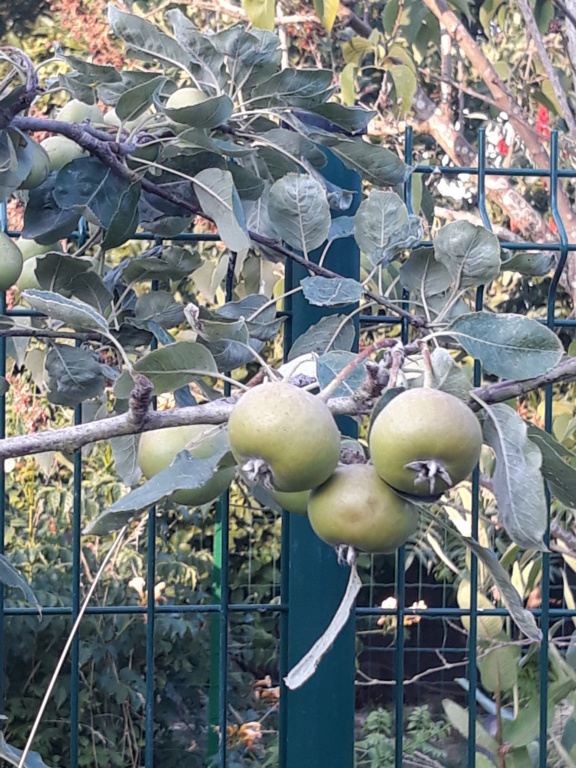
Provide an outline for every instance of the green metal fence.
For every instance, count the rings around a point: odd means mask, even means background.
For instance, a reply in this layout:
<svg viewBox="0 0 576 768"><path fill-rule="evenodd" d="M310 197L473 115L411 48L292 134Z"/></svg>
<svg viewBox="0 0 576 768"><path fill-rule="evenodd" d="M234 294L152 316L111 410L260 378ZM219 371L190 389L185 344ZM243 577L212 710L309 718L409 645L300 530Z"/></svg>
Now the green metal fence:
<svg viewBox="0 0 576 768"><path fill-rule="evenodd" d="M217 503L214 542L214 590L203 604L158 604L155 600L158 535L158 519L153 513L148 518L145 548L147 554L146 605L91 606L87 613L135 616L146 622L144 763L147 768L160 767L163 758L155 753L155 628L166 616L200 616L211 625L210 664L208 762L212 754L219 768L231 767L224 735L232 719L228 702L231 622L257 614L276 617L280 638L278 682L325 629L343 593L348 569L337 565L334 553L313 535L306 518L284 515L282 521L281 580L278 600L262 604L231 602L229 592L229 505L227 496ZM313 678L298 691L291 692L281 688L279 715L279 767L284 768L350 768L354 763L355 618L351 619ZM576 320L554 316L559 279L569 251L576 249L576 244L569 244L557 203L559 179L576 177L576 171L558 169L558 134L552 133L549 169L490 168L487 162L484 131L478 132L478 167L460 168L416 165L413 172L427 178L431 173L452 176L465 173L477 176L477 203L484 225L491 227L486 205L485 181L488 175L513 177L536 176L550 180L550 211L559 233L557 245L502 243L509 250L546 250L558 253L558 264L549 285L545 324L552 329L576 328ZM409 608L405 599L405 549L397 553L395 589L397 608L388 610L369 605L355 610L358 623L370 617L395 616L397 629L394 643L385 650L394 660L395 768L403 766L405 626L405 616L418 615L427 621L450 621L468 613L473 617L478 614L476 592L478 569L475 557L471 562L471 607L469 612L446 605L445 590L442 605L425 609ZM574 618L574 613L564 606L550 607L551 554L542 554L542 607L535 611L544 636L540 652L540 745L546 745L548 676L548 630L553 620ZM81 599L82 452L74 452L74 497L71 548L72 600L64 607L44 606L44 616L66 616L70 628L78 613ZM77 636L72 647L70 665L70 767L78 767L78 753L81 641ZM309 306L299 293L286 302L285 349L326 311ZM476 766L477 668L476 654L471 652L466 669L468 680L469 736L464 765ZM359 255L354 241L335 240L325 264L346 277L359 275ZM357 315L357 328L400 326L404 342L410 338L408 323L391 316ZM360 190L359 178L332 157L325 173L345 189ZM0 588L0 638L6 622L36 613L33 608L7 604ZM7 510L3 502L5 475L0 473L0 551L4 551L4 530ZM479 477L473 479L473 535L478 533ZM10 317L34 315L23 308L7 310L4 294L0 296L0 314ZM545 426L550 432L552 424L552 387L545 391ZM305 275L299 266L287 265L287 290ZM173 240L187 243L218 238L184 233ZM0 375L6 374L6 337L0 337ZM430 649L422 625L418 625L418 653ZM412 132L407 131L405 139L406 162L413 163ZM5 397L0 397L0 437L5 437ZM469 647L475 650L477 638L476 621L470 622ZM405 201L411 213L411 179L405 183ZM227 300L233 293L233 269L226 279ZM476 309L483 309L483 289L476 291ZM480 385L482 371L477 363L474 370L474 384ZM547 766L546 749L540 749L539 768ZM351 420L340 424L344 432L355 434ZM74 411L74 424L82 423L82 406ZM6 232L6 209L1 210L0 228ZM157 241L156 237L142 233L137 239ZM81 244L86 236L84 229L76 233ZM0 700L3 695L3 676L0 676ZM504 609L493 609L495 615L505 615ZM50 754L42 756L50 766Z"/></svg>

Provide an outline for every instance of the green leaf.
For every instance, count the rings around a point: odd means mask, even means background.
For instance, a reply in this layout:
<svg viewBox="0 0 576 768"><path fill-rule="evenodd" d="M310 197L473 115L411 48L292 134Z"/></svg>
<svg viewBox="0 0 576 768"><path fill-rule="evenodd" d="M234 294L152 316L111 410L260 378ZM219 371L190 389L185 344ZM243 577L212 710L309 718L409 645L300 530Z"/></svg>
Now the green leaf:
<svg viewBox="0 0 576 768"><path fill-rule="evenodd" d="M362 295L364 290L362 285L357 281L351 278L327 278L319 276L305 277L300 284L303 290L304 295L308 302L317 306L334 306L352 304L358 302Z"/></svg>
<svg viewBox="0 0 576 768"><path fill-rule="evenodd" d="M289 174L274 183L271 187L268 206L268 214L272 221L277 236L290 245L308 254L325 242L329 232L331 218L325 190L319 182L309 176L298 174Z"/></svg>
<svg viewBox="0 0 576 768"><path fill-rule="evenodd" d="M251 294L240 300L227 303L215 311L214 317L221 317L231 320L245 320L246 328L250 338L262 341L269 341L276 336L285 318L276 318L276 305L270 303L267 297L260 294ZM252 319L251 317L254 313L258 314Z"/></svg>
<svg viewBox="0 0 576 768"><path fill-rule="evenodd" d="M379 145L372 144L360 138L351 138L347 139L322 136L315 137L320 142L329 147L346 166L358 172L364 180L380 187L385 186L392 186L403 183L410 176L410 169L396 154Z"/></svg>
<svg viewBox="0 0 576 768"><path fill-rule="evenodd" d="M534 642L539 643L542 639L542 632L538 627L532 613L524 607L522 600L512 583L509 574L502 566L493 551L482 546L472 538L461 536L457 531L452 532L481 560L498 588L501 598L509 612L511 617L521 632L525 634L527 638Z"/></svg>
<svg viewBox="0 0 576 768"><path fill-rule="evenodd" d="M417 89L417 81L414 72L406 64L396 64L389 69L390 73L394 82L397 102L400 109L400 114L404 115L411 109L412 101Z"/></svg>
<svg viewBox="0 0 576 768"><path fill-rule="evenodd" d="M538 251L536 252L520 252L506 259L502 263L502 271L514 271L527 276L543 276L549 273L554 267L555 263L555 259L553 254Z"/></svg>
<svg viewBox="0 0 576 768"><path fill-rule="evenodd" d="M377 113L359 106L349 106L331 101L313 107L310 111L314 114L320 115L334 124L342 128L350 134L361 133L365 132L370 121L374 118ZM341 87L344 89L344 83Z"/></svg>
<svg viewBox="0 0 576 768"><path fill-rule="evenodd" d="M518 676L518 664L520 656L520 647L503 645L490 650L478 663L480 671L482 684L485 689L493 693L501 693L509 691L517 684Z"/></svg>
<svg viewBox="0 0 576 768"><path fill-rule="evenodd" d="M263 142L271 144L279 148L283 153L287 153L296 157L307 161L316 168L321 168L325 166L327 161L326 155L309 139L305 136L295 131L281 128L277 128L264 132L257 137L257 143ZM262 156L262 149L258 152Z"/></svg>
<svg viewBox="0 0 576 768"><path fill-rule="evenodd" d="M469 733L469 715L468 711L453 701L444 698L442 705L447 718L451 725L467 740ZM476 722L475 733L477 745L488 751L493 755L496 755L498 750L498 744L487 732L480 723Z"/></svg>
<svg viewBox="0 0 576 768"><path fill-rule="evenodd" d="M141 478L142 474L139 464L138 450L140 434L114 437L110 439L110 444L114 461L114 465L115 469L123 483L129 487L137 484Z"/></svg>
<svg viewBox="0 0 576 768"><path fill-rule="evenodd" d="M434 253L435 259L444 265L450 273L457 287L473 287L488 283L498 277L501 269L500 246L498 239L495 235L483 227L476 226L466 221L456 221L447 224L441 228L434 240Z"/></svg>
<svg viewBox="0 0 576 768"><path fill-rule="evenodd" d="M201 312L201 324L198 329L198 336L206 345L214 357L219 370L231 370L252 361L254 357L254 352L259 352L265 344L257 339L251 339L246 322L243 317L237 320L218 320L219 315ZM204 319L206 313L210 319Z"/></svg>
<svg viewBox="0 0 576 768"><path fill-rule="evenodd" d="M140 281L167 280L177 280L189 275L203 263L199 254L181 246L171 246L163 248L159 256L144 255L127 259L124 264L122 271L122 277L128 283Z"/></svg>
<svg viewBox="0 0 576 768"><path fill-rule="evenodd" d="M20 590L24 596L27 603L34 606L41 616L42 611L41 607L33 591L25 578L11 563L7 556L0 554L0 582L7 587Z"/></svg>
<svg viewBox="0 0 576 768"><path fill-rule="evenodd" d="M0 731L0 759L9 763L17 767L20 765L20 762L23 751L8 744L5 740L3 733ZM43 761L39 753L32 751L30 751L24 763L24 768L49 768ZM57 768L53 764L51 768Z"/></svg>
<svg viewBox="0 0 576 768"><path fill-rule="evenodd" d="M533 424L527 424L528 436L533 443L539 448L542 454L542 473L549 486L551 493L563 504L569 507L576 507L576 455L563 446L550 435Z"/></svg>
<svg viewBox="0 0 576 768"><path fill-rule="evenodd" d="M339 5L339 0L314 0L314 8L328 35L330 34L336 17Z"/></svg>
<svg viewBox="0 0 576 768"><path fill-rule="evenodd" d="M275 0L242 0L242 6L246 13L250 22L254 27L269 30L274 30L275 10Z"/></svg>
<svg viewBox="0 0 576 768"><path fill-rule="evenodd" d="M139 224L139 207L141 188L139 181L138 183L133 183L120 194L118 199L117 206L107 226L105 236L102 243L102 249L111 249L123 244L133 236Z"/></svg>
<svg viewBox="0 0 576 768"><path fill-rule="evenodd" d="M173 122L199 129L206 129L215 128L226 123L233 112L234 106L230 98L225 94L212 97L193 105L183 107L171 108L166 106L156 98L155 103L159 110L165 114Z"/></svg>
<svg viewBox="0 0 576 768"><path fill-rule="evenodd" d="M251 107L290 106L308 108L327 101L335 91L332 85L333 71L319 69L311 70L286 68L258 85L253 90L251 100Z"/></svg>
<svg viewBox="0 0 576 768"><path fill-rule="evenodd" d="M213 357L204 345L194 342L176 342L145 355L134 366L136 371L148 377L154 385L153 394L159 394L173 391L188 384L193 381L217 373L218 369ZM116 382L115 393L118 398L125 399L129 396L133 386L130 376L124 375Z"/></svg>
<svg viewBox="0 0 576 768"><path fill-rule="evenodd" d="M482 312L477 312L460 316L449 325L449 335L454 337L472 357L479 359L487 372L505 378L523 380L544 374L556 365L564 354L561 342L551 330L534 319L519 315L509 314L498 315Z"/></svg>
<svg viewBox="0 0 576 768"><path fill-rule="evenodd" d="M358 357L355 353L339 350L333 350L321 356L317 359L317 377L319 385L321 389L325 388L349 363ZM341 382L331 396L336 397L341 397L350 396L363 384L366 374L365 367L365 363L363 362L350 371L349 375Z"/></svg>
<svg viewBox="0 0 576 768"><path fill-rule="evenodd" d="M431 354L431 360L434 388L439 389L463 400L467 402L471 388L471 383L468 377L462 369L456 362L448 350L441 347L436 347Z"/></svg>
<svg viewBox="0 0 576 768"><path fill-rule="evenodd" d="M48 400L52 403L69 407L74 407L85 400L99 396L104 390L106 381L101 368L94 355L85 349L62 344L54 344L49 348L45 362L45 368L50 378L49 382L50 390L48 394Z"/></svg>
<svg viewBox="0 0 576 768"><path fill-rule="evenodd" d="M515 543L526 549L547 550L543 540L547 522L547 508L543 482L540 470L542 458L539 448L528 439L526 424L515 410L502 403L484 407L488 416L484 425L484 436L487 443L496 453L496 466L493 477L494 493L498 506L498 517L501 524Z"/></svg>
<svg viewBox="0 0 576 768"><path fill-rule="evenodd" d="M108 335L108 326L106 320L90 306L83 302L66 298L50 291L26 290L23 295L30 306L53 319L59 320L70 327L80 330L90 330L102 332L104 335Z"/></svg>
<svg viewBox="0 0 576 768"><path fill-rule="evenodd" d="M306 354L311 353L322 355L326 353L329 347L335 349L351 350L355 336L355 329L352 322L345 322L346 315L331 315L323 318L296 339L290 350L288 357L289 361Z"/></svg>
<svg viewBox="0 0 576 768"><path fill-rule="evenodd" d="M158 76L142 83L124 92L118 100L115 106L115 111L118 118L122 121L130 121L136 119L146 111L152 103L154 93L161 88L166 81L166 76Z"/></svg>
<svg viewBox="0 0 576 768"><path fill-rule="evenodd" d="M176 326L184 321L184 312L182 304L176 302L172 294L166 291L154 291L140 295L137 300L134 310L134 316L133 323L139 327L147 329L149 321L153 321L164 328L171 328Z"/></svg>
<svg viewBox="0 0 576 768"><path fill-rule="evenodd" d="M203 211L214 220L223 241L230 250L238 252L247 249L250 244L246 231L245 223L239 220L234 200L235 189L232 176L230 172L211 167L197 174L193 182L195 191Z"/></svg>
<svg viewBox="0 0 576 768"><path fill-rule="evenodd" d="M56 174L51 173L43 184L30 190L28 202L24 214L24 226L22 234L25 238L36 240L39 244L50 244L67 237L75 230L81 215L75 210L63 210L57 203L54 197Z"/></svg>
<svg viewBox="0 0 576 768"><path fill-rule="evenodd" d="M190 57L175 40L162 32L154 25L138 16L120 11L110 3L108 7L108 21L115 34L124 41L131 53L147 60L151 58L156 61L162 61L169 65L178 67L190 73Z"/></svg>
<svg viewBox="0 0 576 768"><path fill-rule="evenodd" d="M104 535L119 529L134 518L137 513L147 509L177 492L202 488L208 483L219 469L234 466L228 447L225 445L209 457L200 459L185 450L179 453L171 464L148 481L121 498L105 511L84 530L84 534Z"/></svg>
<svg viewBox="0 0 576 768"><path fill-rule="evenodd" d="M433 249L429 247L421 247L413 250L400 268L399 275L402 286L407 290L428 297L444 293L452 284L452 278L445 266L435 260Z"/></svg>
<svg viewBox="0 0 576 768"><path fill-rule="evenodd" d="M385 266L389 263L405 249L409 248L422 238L422 225L419 217L409 215L406 206L396 193L376 190L361 203L354 217L355 223L354 237L360 248L374 266L381 264Z"/></svg>
<svg viewBox="0 0 576 768"><path fill-rule="evenodd" d="M215 78L223 86L227 85L221 71L223 66L224 58L216 49L209 37L202 34L182 11L177 8L166 12L165 15L172 26L174 36L183 49L189 54L192 61L198 68L204 81L211 82Z"/></svg>

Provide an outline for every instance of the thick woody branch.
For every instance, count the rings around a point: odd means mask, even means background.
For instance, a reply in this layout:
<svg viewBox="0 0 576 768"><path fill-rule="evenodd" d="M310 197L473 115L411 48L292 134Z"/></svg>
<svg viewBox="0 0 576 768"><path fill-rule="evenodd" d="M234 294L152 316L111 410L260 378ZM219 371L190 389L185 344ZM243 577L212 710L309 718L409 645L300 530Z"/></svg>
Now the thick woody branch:
<svg viewBox="0 0 576 768"><path fill-rule="evenodd" d="M221 424L227 421L238 398L234 396L191 407L177 408L164 411L149 411L143 421L135 416L134 410L119 416L115 416L81 425L41 432L30 435L6 438L0 441L0 460L49 451L71 451L101 440L169 427L202 424ZM576 381L576 357L568 358L544 375L523 381L504 381L471 390L475 396L488 404L502 402L554 383ZM359 416L370 412L373 404L372 398L341 397L328 399L327 404L334 416L342 415ZM145 382L141 382L140 395L133 393L134 397L142 403L148 395ZM471 398L468 404L474 410L479 410L479 403Z"/></svg>

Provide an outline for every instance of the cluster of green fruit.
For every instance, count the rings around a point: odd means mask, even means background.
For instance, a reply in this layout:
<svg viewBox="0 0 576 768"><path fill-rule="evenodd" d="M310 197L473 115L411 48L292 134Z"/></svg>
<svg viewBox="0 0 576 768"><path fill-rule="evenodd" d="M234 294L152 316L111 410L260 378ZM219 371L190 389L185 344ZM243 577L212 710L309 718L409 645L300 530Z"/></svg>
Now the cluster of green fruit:
<svg viewBox="0 0 576 768"><path fill-rule="evenodd" d="M323 400L287 383L270 383L254 387L241 397L228 420L228 438L230 447L243 475L253 482L258 481L270 489L274 499L285 509L299 514L307 513L312 527L321 539L333 546L348 545L369 553L392 553L417 531L419 516L417 503L439 495L468 476L479 460L482 444L482 432L477 418L462 401L442 391L426 388L409 389L394 397L374 419L369 438L371 459L369 463L340 464L340 435L330 410ZM198 437L206 427L190 426L145 433L140 442L140 465L145 476L149 477L166 467L187 442ZM232 480L231 471L217 473L208 485L196 491L181 492L175 500L190 505L206 503L223 492ZM209 439L191 452L200 458L212 455L221 445ZM226 440L222 431L216 440Z"/></svg>

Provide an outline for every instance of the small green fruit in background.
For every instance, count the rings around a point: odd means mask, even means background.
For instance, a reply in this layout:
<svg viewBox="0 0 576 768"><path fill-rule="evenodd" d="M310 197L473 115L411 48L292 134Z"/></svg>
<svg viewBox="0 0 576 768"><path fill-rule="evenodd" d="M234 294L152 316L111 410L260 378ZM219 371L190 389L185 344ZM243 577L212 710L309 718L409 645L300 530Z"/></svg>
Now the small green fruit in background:
<svg viewBox="0 0 576 768"><path fill-rule="evenodd" d="M326 481L337 465L340 452L340 434L330 411L323 401L303 390L286 383L275 382L259 385L244 393L233 410L228 423L228 433L231 449L237 461L242 465L262 462L268 465L272 476L273 489L292 493L311 489Z"/></svg>
<svg viewBox="0 0 576 768"><path fill-rule="evenodd" d="M172 93L166 103L166 107L172 109L183 108L195 105L204 101L209 97L202 91L193 87L184 87Z"/></svg>
<svg viewBox="0 0 576 768"><path fill-rule="evenodd" d="M482 431L478 419L466 404L454 396L439 390L427 388L417 388L404 391L392 399L377 416L371 429L369 441L371 458L380 477L395 489L405 493L421 496L438 495L465 479L473 470L479 460L482 447Z"/></svg>
<svg viewBox="0 0 576 768"><path fill-rule="evenodd" d="M63 106L59 111L55 119L61 122L66 122L81 123L88 120L92 123L101 123L103 120L103 114L99 107L95 104L91 105L85 103L77 99L72 99Z"/></svg>
<svg viewBox="0 0 576 768"><path fill-rule="evenodd" d="M50 163L50 171L58 171L66 165L74 160L87 155L74 141L62 136L50 136L42 141L41 145L48 154Z"/></svg>
<svg viewBox="0 0 576 768"><path fill-rule="evenodd" d="M50 171L50 158L44 148L37 142L30 138L29 143L33 156L33 165L26 179L20 184L20 188L27 190L37 187L45 181Z"/></svg>
<svg viewBox="0 0 576 768"><path fill-rule="evenodd" d="M22 253L12 239L5 233L0 233L0 291L5 291L11 288L20 277L23 267L23 260Z"/></svg>
<svg viewBox="0 0 576 768"><path fill-rule="evenodd" d="M348 545L367 553L393 553L418 530L419 512L415 505L401 497L381 479L373 466L368 464L339 465L329 480L311 492L308 507L308 515L312 528L321 539L332 546Z"/></svg>
<svg viewBox="0 0 576 768"><path fill-rule="evenodd" d="M188 449L193 456L200 459L212 456L226 445L226 432L204 425L189 425L146 432L141 435L139 447L139 464L144 477L149 479L170 465L176 456L190 444ZM192 507L206 504L218 498L227 490L235 474L234 467L216 473L202 488L178 491L169 498L176 503Z"/></svg>

